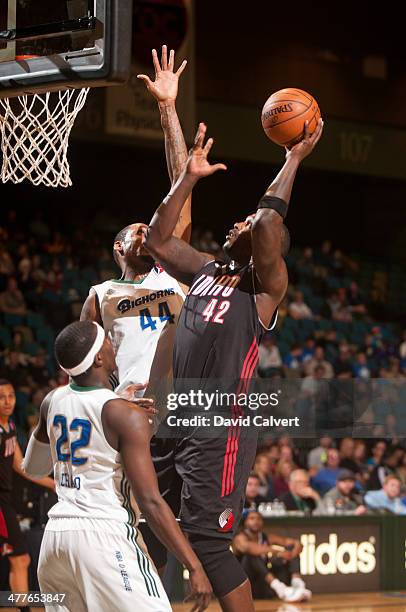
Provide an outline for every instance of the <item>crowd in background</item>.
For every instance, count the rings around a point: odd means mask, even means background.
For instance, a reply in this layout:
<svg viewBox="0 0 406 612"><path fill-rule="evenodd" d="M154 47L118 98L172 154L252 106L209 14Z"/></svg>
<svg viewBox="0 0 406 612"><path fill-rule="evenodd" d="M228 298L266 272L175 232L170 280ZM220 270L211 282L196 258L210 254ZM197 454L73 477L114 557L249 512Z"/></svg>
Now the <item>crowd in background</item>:
<svg viewBox="0 0 406 612"><path fill-rule="evenodd" d="M393 315L396 305L390 301L392 291L389 277L355 256L348 257L326 240L318 249L306 248L292 250L287 259L290 283L286 298L279 308L277 330L265 337L260 348L259 374L265 378L282 378L292 382L297 397L290 407L293 414L309 414L309 404L317 395L317 381L334 380L366 381L378 377L381 383L380 394L374 394L374 401L363 406L361 423L365 429L363 435L379 436L398 442L402 433L400 408L404 398L402 381L406 373L406 333ZM57 369L53 356L53 343L55 335L64 325L79 317L81 307L91 285L116 276L118 272L113 261L109 242L118 228L106 219L95 220L91 233L82 227L68 228L65 234L38 212L20 218L12 209L0 226L0 377L10 380L15 386L17 394L16 422L22 444L37 420L40 403L49 390L66 382L66 376ZM200 250L218 255L222 251L212 232L194 230L191 243ZM282 456L281 473L277 468L276 490L278 494L287 467ZM299 465L315 469L302 460Z"/></svg>
<svg viewBox="0 0 406 612"><path fill-rule="evenodd" d="M368 440L345 437L335 441L331 436L324 435L315 443L313 439L310 448L304 449L288 436L282 436L276 440L269 440L260 447L253 469L248 481L245 506L246 510L257 510L265 516L290 512L327 515L339 513L358 514L389 511L398 514L406 514L406 448L401 441L396 445L390 440L380 439Z"/></svg>

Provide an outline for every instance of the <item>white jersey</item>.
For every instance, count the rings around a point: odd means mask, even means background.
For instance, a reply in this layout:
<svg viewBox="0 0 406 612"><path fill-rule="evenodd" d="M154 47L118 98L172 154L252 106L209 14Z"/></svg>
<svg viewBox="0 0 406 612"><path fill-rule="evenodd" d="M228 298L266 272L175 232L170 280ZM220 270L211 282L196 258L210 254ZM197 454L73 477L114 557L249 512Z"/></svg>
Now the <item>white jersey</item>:
<svg viewBox="0 0 406 612"><path fill-rule="evenodd" d="M133 525L137 524L136 506L131 496L130 486L125 477L119 453L109 445L104 434L101 418L103 406L110 400L119 398L111 390L88 387L79 387L72 383L56 390L51 399L47 419L47 427L54 466L54 473L58 502L49 512L50 518L78 518L107 519L111 521L129 522Z"/></svg>
<svg viewBox="0 0 406 612"><path fill-rule="evenodd" d="M150 382L151 387L156 382L171 377L173 349L176 327L185 296L178 282L158 266L154 266L148 276L139 282L115 280L109 280L90 289L90 295L96 294L98 298L103 326L111 341L116 355L119 385L116 389L118 393L130 384L143 384Z"/></svg>

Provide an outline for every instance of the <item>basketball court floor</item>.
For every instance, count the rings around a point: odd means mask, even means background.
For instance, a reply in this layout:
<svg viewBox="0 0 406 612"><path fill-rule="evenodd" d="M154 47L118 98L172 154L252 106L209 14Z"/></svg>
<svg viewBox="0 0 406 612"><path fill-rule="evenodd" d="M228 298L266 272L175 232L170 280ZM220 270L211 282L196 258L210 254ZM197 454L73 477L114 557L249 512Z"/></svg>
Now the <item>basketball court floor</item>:
<svg viewBox="0 0 406 612"><path fill-rule="evenodd" d="M406 590L405 592L369 593L348 593L314 595L311 602L303 604L285 604L278 600L256 601L255 606L256 612L406 612ZM174 605L173 608L174 612L189 612L191 608L191 603ZM216 603L212 603L206 612L221 612L220 606Z"/></svg>

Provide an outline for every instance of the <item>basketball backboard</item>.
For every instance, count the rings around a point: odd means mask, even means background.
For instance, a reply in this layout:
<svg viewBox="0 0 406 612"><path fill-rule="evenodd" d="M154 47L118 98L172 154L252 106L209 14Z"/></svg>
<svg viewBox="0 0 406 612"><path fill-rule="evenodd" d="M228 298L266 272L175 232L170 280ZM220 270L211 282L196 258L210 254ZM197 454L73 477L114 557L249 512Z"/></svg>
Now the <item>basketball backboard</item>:
<svg viewBox="0 0 406 612"><path fill-rule="evenodd" d="M0 97L13 97L25 94L64 89L107 85L126 82L129 74L131 52L132 0L0 0Z"/></svg>

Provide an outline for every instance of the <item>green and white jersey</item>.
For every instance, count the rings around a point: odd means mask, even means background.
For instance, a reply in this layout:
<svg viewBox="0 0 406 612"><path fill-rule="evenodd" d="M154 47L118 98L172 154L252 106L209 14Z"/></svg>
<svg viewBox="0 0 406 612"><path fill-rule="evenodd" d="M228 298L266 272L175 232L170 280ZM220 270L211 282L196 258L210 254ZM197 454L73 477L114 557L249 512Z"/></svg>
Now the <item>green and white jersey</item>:
<svg viewBox="0 0 406 612"><path fill-rule="evenodd" d="M54 476L58 501L49 512L49 518L80 518L103 519L136 525L138 521L137 508L132 497L129 484L125 477L119 453L111 447L105 437L101 418L103 407L108 401L119 398L116 394L110 390L90 387L79 387L72 383L56 390L51 399L47 417L47 426L54 468Z"/></svg>
<svg viewBox="0 0 406 612"><path fill-rule="evenodd" d="M90 295L97 294L103 325L112 342L116 356L119 384L115 391L119 392L132 384L144 384L149 382L152 387L156 382L172 377L172 358L176 327L185 296L178 282L158 266L154 266L149 275L140 282L109 280L90 289Z"/></svg>

